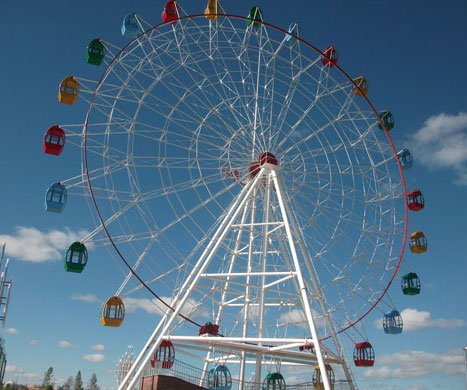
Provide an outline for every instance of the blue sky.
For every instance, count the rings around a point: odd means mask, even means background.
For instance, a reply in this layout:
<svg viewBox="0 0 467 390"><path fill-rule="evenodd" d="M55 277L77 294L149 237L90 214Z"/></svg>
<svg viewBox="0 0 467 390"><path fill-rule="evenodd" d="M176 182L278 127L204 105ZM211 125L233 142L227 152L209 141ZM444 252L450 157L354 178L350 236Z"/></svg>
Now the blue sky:
<svg viewBox="0 0 467 390"><path fill-rule="evenodd" d="M129 343L140 348L158 317L143 310L144 304L129 315L120 329L104 329L99 322L101 304L121 283L121 271L103 249L93 250L91 255L96 261L80 276L65 273L61 262L64 246L82 231L90 231L95 225L84 200L77 197L62 216L44 212L43 199L46 188L59 177L66 178L79 174L81 161L79 148L67 147L65 158L58 160L43 154L41 144L44 131L55 123L83 123L86 110L85 102L69 107L59 104L56 97L58 84L63 77L72 74L96 80L102 69L84 64L85 48L90 40L99 37L121 47L128 41L119 34L122 17L133 10L151 24L159 24L163 1L87 1L78 2L51 0L46 2L5 2L1 5L0 46L3 50L0 111L2 119L1 170L3 186L0 236L7 241L7 254L11 259L10 273L14 278L10 309L6 326L0 333L5 340L8 362L6 379L32 384L40 382L48 367L53 366L57 384L81 370L86 382L95 371L102 390L116 387L112 370ZM467 208L464 203L467 195L467 104L465 89L467 83L466 2L449 0L441 8L439 2L365 1L354 4L344 1L313 2L297 1L284 6L284 2L259 0L266 22L285 28L294 20L301 25L303 38L321 49L331 44L338 49L340 64L349 75L365 75L370 84L369 98L378 109L390 109L397 123L391 134L397 148L410 147L415 159L414 167L405 174L408 189L421 188L427 203L425 210L409 216L409 231L423 230L429 240L429 251L422 255L405 254L405 259L422 280L422 295L414 297L403 297L397 280L391 288L391 298L404 316L406 330L399 336L387 336L373 324L380 321L381 314L377 309L365 321L368 335L377 355L377 365L372 369L354 369L360 388L429 390L440 388L460 388L464 384L462 350L467 343L465 335L467 316L465 300L467 264L464 249ZM252 3L239 0L222 3L230 14L246 15ZM180 3L187 13L199 13L206 7L203 1L186 0Z"/></svg>

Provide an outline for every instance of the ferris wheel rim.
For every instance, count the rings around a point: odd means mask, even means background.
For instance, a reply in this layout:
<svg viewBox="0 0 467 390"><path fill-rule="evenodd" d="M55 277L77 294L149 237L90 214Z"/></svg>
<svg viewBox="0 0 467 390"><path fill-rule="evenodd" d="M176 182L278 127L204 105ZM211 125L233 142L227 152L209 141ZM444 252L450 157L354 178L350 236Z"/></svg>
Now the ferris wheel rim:
<svg viewBox="0 0 467 390"><path fill-rule="evenodd" d="M167 308L174 311L174 308L150 288L127 261L117 246L108 230L94 195L90 174L88 167L87 142L87 135L89 119L95 97L99 89L116 60L136 41L141 37L165 25L171 24L173 22L162 22L144 31L131 40L117 52L102 73L90 98L83 128L83 134L84 164L86 179L92 202L97 213L98 219L107 238L119 257L131 273L145 289ZM386 294L394 279L401 264L405 249L407 239L408 223L408 213L406 185L402 167L394 144L386 126L379 114L369 99L365 94L360 95L365 101L382 126L390 145L396 161L400 175L403 192L404 210L404 228L401 249L397 263L394 267L394 271L382 293L368 309L354 321L337 330L337 333L341 333L353 327L367 316L378 304ZM323 57L324 53L312 44L282 28L261 20L254 20L254 22L285 34L293 38L302 43ZM214 16L226 19L237 19L247 21L253 21L250 18L238 15L230 14L217 14L212 16ZM337 63L333 66L358 90L359 88L355 81ZM176 22L193 19L206 18L206 14L192 14L194 15L180 16ZM202 326L179 312L179 316L200 328ZM320 338L321 341L330 338L330 335Z"/></svg>

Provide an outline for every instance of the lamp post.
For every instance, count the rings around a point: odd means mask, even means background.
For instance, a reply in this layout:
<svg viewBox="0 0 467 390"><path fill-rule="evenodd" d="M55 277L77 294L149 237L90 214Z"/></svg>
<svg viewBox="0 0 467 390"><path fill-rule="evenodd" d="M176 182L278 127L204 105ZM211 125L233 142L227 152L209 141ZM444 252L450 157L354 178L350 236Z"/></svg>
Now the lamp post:
<svg viewBox="0 0 467 390"><path fill-rule="evenodd" d="M465 346L464 349L464 358L465 362L466 378L466 390L467 390L467 346Z"/></svg>

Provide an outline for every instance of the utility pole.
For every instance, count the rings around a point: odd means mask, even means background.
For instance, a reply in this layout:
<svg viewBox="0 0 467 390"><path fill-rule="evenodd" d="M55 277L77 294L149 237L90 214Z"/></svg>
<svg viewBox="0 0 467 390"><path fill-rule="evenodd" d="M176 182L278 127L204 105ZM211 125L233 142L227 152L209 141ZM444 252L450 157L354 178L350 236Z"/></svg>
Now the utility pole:
<svg viewBox="0 0 467 390"><path fill-rule="evenodd" d="M465 346L464 349L464 357L465 363L466 379L466 390L467 390L467 346Z"/></svg>

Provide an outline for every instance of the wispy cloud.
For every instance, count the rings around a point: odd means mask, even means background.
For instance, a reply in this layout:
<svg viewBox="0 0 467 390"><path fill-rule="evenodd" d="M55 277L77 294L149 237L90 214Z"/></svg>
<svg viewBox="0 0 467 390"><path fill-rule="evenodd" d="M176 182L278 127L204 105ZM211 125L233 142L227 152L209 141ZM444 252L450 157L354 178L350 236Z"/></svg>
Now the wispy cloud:
<svg viewBox="0 0 467 390"><path fill-rule="evenodd" d="M139 309L143 310L150 314L156 314L161 315L165 313L166 307L161 304L158 300L154 299L153 300L145 298L141 299L126 297L124 300L125 307L127 312L133 312ZM182 313L186 315L195 315L204 318L211 318L210 313L206 310L200 307L196 301L192 299L188 299L183 308ZM172 299L169 297L160 297L170 305Z"/></svg>
<svg viewBox="0 0 467 390"><path fill-rule="evenodd" d="M19 377L17 378L21 378L21 382L26 383L35 383L41 381L43 378L43 374L42 376L35 373L27 372L23 369L17 366L11 365L6 365L5 371L8 373Z"/></svg>
<svg viewBox="0 0 467 390"><path fill-rule="evenodd" d="M307 329L308 327L308 323L305 317L305 312L301 309L294 309L287 312L281 314L278 321L279 325L292 324L299 326L300 328ZM313 311L312 313L315 325L316 328L320 328L324 327L325 323L324 318Z"/></svg>
<svg viewBox="0 0 467 390"><path fill-rule="evenodd" d="M404 379L426 377L434 374L451 375L460 375L464 373L463 356L461 351L457 350L453 350L440 354L434 354L422 351L407 351L378 357L378 367L369 369L364 373L365 377L382 379L397 378Z"/></svg>
<svg viewBox="0 0 467 390"><path fill-rule="evenodd" d="M101 344L99 344L91 346L91 349L97 351L105 351L105 346Z"/></svg>
<svg viewBox="0 0 467 390"><path fill-rule="evenodd" d="M38 345L39 343L40 342L36 339L32 339L29 343L31 345Z"/></svg>
<svg viewBox="0 0 467 390"><path fill-rule="evenodd" d="M38 263L42 262L59 260L63 258L64 252L72 242L82 239L88 232L82 231L75 232L68 228L61 230L50 230L46 232L41 231L33 227L16 226L14 234L10 235L6 234L0 235L0 241L6 241L6 254L13 257L17 260L28 261Z"/></svg>
<svg viewBox="0 0 467 390"><path fill-rule="evenodd" d="M416 160L422 164L434 170L445 169L453 169L456 174L456 178L455 183L459 185L467 185L467 113L461 112L457 115L441 114L428 118L425 122L422 128L417 131L411 138L409 142L409 146Z"/></svg>
<svg viewBox="0 0 467 390"><path fill-rule="evenodd" d="M95 354L89 354L82 356L82 359L85 360L95 363L101 363L106 362L106 359L104 355L102 354L97 353Z"/></svg>
<svg viewBox="0 0 467 390"><path fill-rule="evenodd" d="M71 297L73 300L86 302L91 303L100 302L100 299L94 294L85 294L83 295L75 294Z"/></svg>
<svg viewBox="0 0 467 390"><path fill-rule="evenodd" d="M15 328L6 328L4 331L5 333L14 335L18 335L19 333L19 331Z"/></svg>
<svg viewBox="0 0 467 390"><path fill-rule="evenodd" d="M67 341L63 340L56 345L60 348L79 348L79 345L75 345Z"/></svg>
<svg viewBox="0 0 467 390"><path fill-rule="evenodd" d="M461 319L433 319L431 313L426 311L418 311L417 309L407 308L400 313L402 317L403 323L403 331L413 331L428 328L436 328L449 329L462 327L466 325L465 321ZM379 319L374 321L374 326L377 328L382 328L382 321Z"/></svg>

